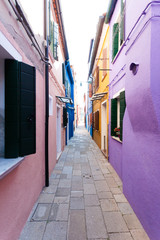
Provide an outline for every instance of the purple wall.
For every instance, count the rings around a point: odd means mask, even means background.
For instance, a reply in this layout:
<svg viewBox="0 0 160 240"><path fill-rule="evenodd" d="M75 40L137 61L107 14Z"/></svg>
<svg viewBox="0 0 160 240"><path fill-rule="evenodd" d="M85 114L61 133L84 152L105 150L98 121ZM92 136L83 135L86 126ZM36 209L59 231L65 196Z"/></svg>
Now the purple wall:
<svg viewBox="0 0 160 240"><path fill-rule="evenodd" d="M160 78L160 18L151 19L144 29L142 28L152 15L160 15L160 5L152 5L147 13L139 23L136 28L127 45L123 49L115 63L111 64L112 72L110 75L110 99L113 97L114 93L122 88L122 84L125 89L127 107L125 113L123 123L123 143L117 143L110 135L109 144L109 157L110 161L123 181L123 187L124 193L144 227L151 240L160 240ZM128 35L132 27L149 1L143 0L139 1L127 0L126 4L127 8L126 13L126 36ZM129 68L132 62L139 62L139 69L137 74L133 75ZM111 83L116 75L120 70L123 64L126 64L126 67L117 77L114 85ZM114 15L113 16L110 25L111 29L113 23ZM124 71L126 75L121 79ZM118 4L114 14L116 15Z"/></svg>

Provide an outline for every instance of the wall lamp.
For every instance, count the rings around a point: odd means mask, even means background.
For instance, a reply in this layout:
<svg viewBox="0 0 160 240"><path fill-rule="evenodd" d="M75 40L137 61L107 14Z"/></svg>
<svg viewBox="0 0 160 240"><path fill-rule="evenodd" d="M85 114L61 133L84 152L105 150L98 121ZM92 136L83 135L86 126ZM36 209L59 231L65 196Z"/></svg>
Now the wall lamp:
<svg viewBox="0 0 160 240"><path fill-rule="evenodd" d="M130 66L130 71L132 71L133 75L136 75L138 71L139 67L139 63L131 63Z"/></svg>

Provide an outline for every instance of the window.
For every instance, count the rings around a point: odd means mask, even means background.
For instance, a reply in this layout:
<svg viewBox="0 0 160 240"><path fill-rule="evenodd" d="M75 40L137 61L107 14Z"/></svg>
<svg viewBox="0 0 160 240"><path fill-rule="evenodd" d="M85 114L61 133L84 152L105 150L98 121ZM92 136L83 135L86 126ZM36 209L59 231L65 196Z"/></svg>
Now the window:
<svg viewBox="0 0 160 240"><path fill-rule="evenodd" d="M89 98L93 97L92 96L92 85L93 84L89 83Z"/></svg>
<svg viewBox="0 0 160 240"><path fill-rule="evenodd" d="M102 59L103 65L103 75L102 79L104 79L107 74L107 69L106 71L107 67L107 48L104 48L103 51L103 61Z"/></svg>
<svg viewBox="0 0 160 240"><path fill-rule="evenodd" d="M51 9L51 4L49 0L49 36L50 46L54 59L58 61L58 24L55 22L54 22Z"/></svg>
<svg viewBox="0 0 160 240"><path fill-rule="evenodd" d="M98 131L99 129L99 110L97 111L93 114L93 122L94 120L93 128Z"/></svg>
<svg viewBox="0 0 160 240"><path fill-rule="evenodd" d="M125 4L124 0L121 0L121 11L118 17L117 22L113 25L112 36L112 61L113 61L120 48L124 41L124 34L125 30L124 32L125 24Z"/></svg>
<svg viewBox="0 0 160 240"><path fill-rule="evenodd" d="M98 88L99 86L99 66L96 66L95 75L95 90L94 88L95 92Z"/></svg>
<svg viewBox="0 0 160 240"><path fill-rule="evenodd" d="M66 78L65 65L65 63L62 63L62 81L65 86Z"/></svg>
<svg viewBox="0 0 160 240"><path fill-rule="evenodd" d="M67 108L65 107L63 107L63 127L66 128L67 126L68 121L67 114Z"/></svg>
<svg viewBox="0 0 160 240"><path fill-rule="evenodd" d="M14 60L7 59L5 62L5 158L15 158L35 153L36 151L36 78L35 74L36 74L35 68L27 64Z"/></svg>
<svg viewBox="0 0 160 240"><path fill-rule="evenodd" d="M114 136L118 138L122 141L123 137L123 119L126 106L125 95L125 91L121 92L120 92L119 96L115 98L111 99L111 136Z"/></svg>

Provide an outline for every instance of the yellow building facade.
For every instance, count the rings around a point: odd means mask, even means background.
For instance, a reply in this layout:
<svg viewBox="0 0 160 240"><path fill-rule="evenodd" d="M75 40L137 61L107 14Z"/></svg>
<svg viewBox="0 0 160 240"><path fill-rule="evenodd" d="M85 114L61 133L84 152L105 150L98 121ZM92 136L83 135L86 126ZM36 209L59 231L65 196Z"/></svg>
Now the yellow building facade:
<svg viewBox="0 0 160 240"><path fill-rule="evenodd" d="M99 44L96 57L92 74L94 79L93 84L93 94L92 98L93 104L93 138L96 143L105 155L107 158L108 156L108 136L109 114L109 26L104 23L100 41L99 40Z"/></svg>

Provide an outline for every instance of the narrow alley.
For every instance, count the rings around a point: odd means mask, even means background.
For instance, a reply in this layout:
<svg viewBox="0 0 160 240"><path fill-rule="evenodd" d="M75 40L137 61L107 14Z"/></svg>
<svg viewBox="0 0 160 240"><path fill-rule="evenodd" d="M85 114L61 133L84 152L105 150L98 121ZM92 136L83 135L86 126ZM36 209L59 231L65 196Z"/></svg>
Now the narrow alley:
<svg viewBox="0 0 160 240"><path fill-rule="evenodd" d="M50 186L43 189L38 200L35 205L25 226L18 240L87 240L92 240L97 239L102 240L149 240L140 223L122 192L122 182L110 164L104 156L96 144L91 138L87 131L84 127L80 126L76 131L74 136L69 142L56 165L50 178Z"/></svg>

